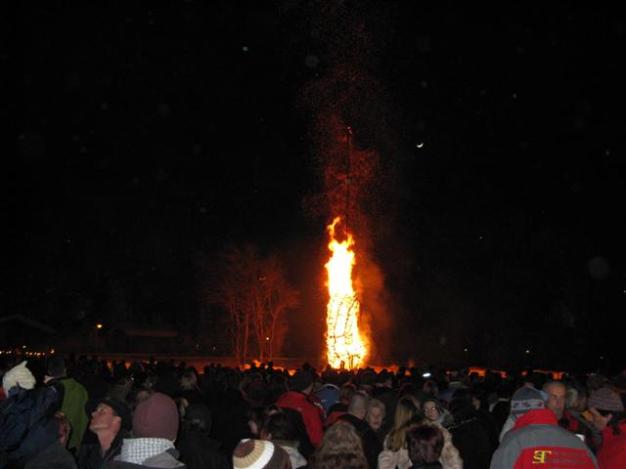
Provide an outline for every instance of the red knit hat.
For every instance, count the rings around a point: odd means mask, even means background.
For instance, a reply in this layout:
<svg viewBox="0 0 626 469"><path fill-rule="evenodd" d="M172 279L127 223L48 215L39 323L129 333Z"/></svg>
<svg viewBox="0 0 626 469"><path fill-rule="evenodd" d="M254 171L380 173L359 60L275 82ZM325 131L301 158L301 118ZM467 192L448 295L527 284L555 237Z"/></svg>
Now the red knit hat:
<svg viewBox="0 0 626 469"><path fill-rule="evenodd" d="M136 408L133 417L133 432L136 437L153 438L164 438L174 442L177 436L179 425L179 415L177 407L175 403L169 396L158 392L153 394L147 399L139 404Z"/></svg>

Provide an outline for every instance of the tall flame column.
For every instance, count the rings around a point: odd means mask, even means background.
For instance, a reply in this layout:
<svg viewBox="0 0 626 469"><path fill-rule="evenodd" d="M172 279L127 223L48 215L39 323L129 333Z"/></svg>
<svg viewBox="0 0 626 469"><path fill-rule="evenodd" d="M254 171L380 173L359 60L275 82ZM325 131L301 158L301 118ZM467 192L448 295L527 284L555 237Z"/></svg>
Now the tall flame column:
<svg viewBox="0 0 626 469"><path fill-rule="evenodd" d="M335 368L343 367L351 369L361 366L367 354L367 348L358 326L360 310L360 305L352 284L352 270L356 262L355 253L352 249L354 245L354 240L351 234L347 232L347 237L344 241L340 242L335 239L335 227L340 221L340 217L336 217L331 225L327 227L330 239L328 247L332 254L326 265L328 280L327 284L329 295L329 299L327 307L327 331L326 335L328 363Z"/></svg>

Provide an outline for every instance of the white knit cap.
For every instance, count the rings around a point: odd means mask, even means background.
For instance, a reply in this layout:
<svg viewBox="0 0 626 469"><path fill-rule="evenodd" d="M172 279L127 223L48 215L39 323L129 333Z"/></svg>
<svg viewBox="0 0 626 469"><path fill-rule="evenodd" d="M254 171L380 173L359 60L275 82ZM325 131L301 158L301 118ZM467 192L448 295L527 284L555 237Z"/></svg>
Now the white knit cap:
<svg viewBox="0 0 626 469"><path fill-rule="evenodd" d="M2 380L2 386L7 394L11 388L18 386L24 389L33 389L36 382L35 378L29 369L26 367L27 361L23 361L5 373Z"/></svg>

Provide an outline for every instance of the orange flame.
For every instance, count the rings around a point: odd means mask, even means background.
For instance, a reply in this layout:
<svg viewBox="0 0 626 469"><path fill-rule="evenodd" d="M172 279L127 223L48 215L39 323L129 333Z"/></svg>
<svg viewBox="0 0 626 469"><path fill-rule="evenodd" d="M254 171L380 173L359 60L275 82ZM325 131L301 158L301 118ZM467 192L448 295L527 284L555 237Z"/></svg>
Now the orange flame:
<svg viewBox="0 0 626 469"><path fill-rule="evenodd" d="M328 363L335 368L344 367L350 369L357 368L362 365L367 354L367 348L365 340L360 334L358 325L360 310L360 305L352 284L352 269L356 262L355 253L352 249L354 240L351 234L347 232L347 239L341 242L335 240L335 225L340 222L340 217L336 217L331 225L327 227L330 238L328 247L332 254L330 259L325 266L328 274L328 285L329 299L327 307L327 331L326 335Z"/></svg>

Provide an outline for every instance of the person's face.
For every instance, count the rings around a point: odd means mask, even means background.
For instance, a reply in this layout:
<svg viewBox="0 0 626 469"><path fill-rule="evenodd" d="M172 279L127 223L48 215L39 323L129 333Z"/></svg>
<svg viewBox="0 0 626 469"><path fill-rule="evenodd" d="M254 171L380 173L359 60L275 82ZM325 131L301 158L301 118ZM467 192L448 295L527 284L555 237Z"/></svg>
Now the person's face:
<svg viewBox="0 0 626 469"><path fill-rule="evenodd" d="M108 404L100 403L92 413L89 427L91 431L95 432L106 429L112 428L117 421L121 421L120 417L116 416L113 410Z"/></svg>
<svg viewBox="0 0 626 469"><path fill-rule="evenodd" d="M558 384L554 384L547 387L546 392L548 395L548 400L546 404L546 407L553 411L556 415L558 419L562 418L565 406L566 389L565 386Z"/></svg>
<svg viewBox="0 0 626 469"><path fill-rule="evenodd" d="M367 414L366 419L368 423L373 430L379 430L382 424L384 417L384 413L382 409L378 407L372 407Z"/></svg>
<svg viewBox="0 0 626 469"><path fill-rule="evenodd" d="M476 410L480 410L481 405L481 401L478 398L474 397L473 396L472 401L473 406Z"/></svg>
<svg viewBox="0 0 626 469"><path fill-rule="evenodd" d="M432 421L436 421L439 417L440 416L439 412L435 403L431 401L428 401L424 404L423 409L425 417Z"/></svg>
<svg viewBox="0 0 626 469"><path fill-rule="evenodd" d="M578 411L582 412L586 410L587 408L587 396L583 394L580 394L577 399L575 409Z"/></svg>

